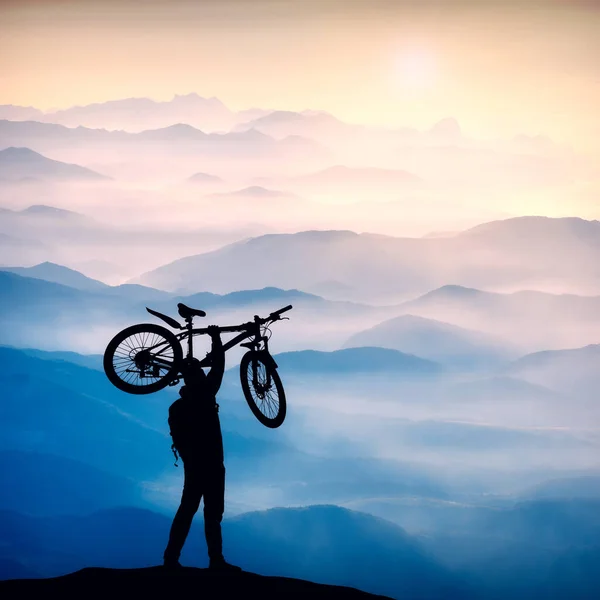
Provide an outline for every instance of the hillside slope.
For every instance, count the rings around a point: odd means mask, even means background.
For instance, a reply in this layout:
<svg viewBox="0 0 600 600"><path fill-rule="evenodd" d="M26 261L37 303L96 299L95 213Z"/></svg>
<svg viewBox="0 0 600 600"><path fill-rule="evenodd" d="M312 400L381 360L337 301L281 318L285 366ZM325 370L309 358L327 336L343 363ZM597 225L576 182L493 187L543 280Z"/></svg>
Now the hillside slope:
<svg viewBox="0 0 600 600"><path fill-rule="evenodd" d="M189 567L176 572L165 572L160 566L140 569L113 569L87 568L65 576L48 579L28 579L0 582L0 590L6 598L8 593L13 597L33 594L46 597L75 598L87 597L92 589L101 597L112 595L121 598L134 596L148 598L186 597L193 588L206 600L214 598L259 597L263 600L286 598L339 599L354 599L385 598L351 588L313 583L296 579L280 577L269 577L244 572L238 575L228 577L212 573L208 570Z"/></svg>

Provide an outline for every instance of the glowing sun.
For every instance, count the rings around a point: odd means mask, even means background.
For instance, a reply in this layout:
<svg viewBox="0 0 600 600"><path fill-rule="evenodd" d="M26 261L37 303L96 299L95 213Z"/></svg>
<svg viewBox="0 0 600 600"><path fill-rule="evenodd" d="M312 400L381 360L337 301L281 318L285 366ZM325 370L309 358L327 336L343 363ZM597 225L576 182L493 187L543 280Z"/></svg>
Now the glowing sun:
<svg viewBox="0 0 600 600"><path fill-rule="evenodd" d="M396 84L408 91L423 91L435 86L437 75L436 61L433 55L425 50L417 49L406 49L399 54L396 59L394 71L394 77Z"/></svg>

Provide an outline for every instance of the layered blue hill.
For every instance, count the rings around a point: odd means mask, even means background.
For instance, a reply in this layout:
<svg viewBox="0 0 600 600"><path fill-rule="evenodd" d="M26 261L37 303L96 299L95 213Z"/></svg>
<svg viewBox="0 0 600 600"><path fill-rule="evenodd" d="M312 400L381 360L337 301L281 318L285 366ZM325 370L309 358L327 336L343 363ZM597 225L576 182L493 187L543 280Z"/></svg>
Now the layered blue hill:
<svg viewBox="0 0 600 600"><path fill-rule="evenodd" d="M107 289L109 286L99 281L87 277L75 270L50 262L45 262L31 267L1 267L0 270L10 272L30 278L39 279L64 285L77 289L98 292Z"/></svg>
<svg viewBox="0 0 600 600"><path fill-rule="evenodd" d="M373 373L382 372L420 375L440 373L441 369L440 365L432 361L391 349L375 347L358 347L329 352L307 350L277 354L276 359L279 366L287 372L322 374L364 373L368 372Z"/></svg>
<svg viewBox="0 0 600 600"><path fill-rule="evenodd" d="M87 514L92 511L118 505L144 505L141 491L129 478L113 475L77 460L40 452L6 450L0 452L0 471L2 475L2 485L0 489L0 508L41 516Z"/></svg>
<svg viewBox="0 0 600 600"><path fill-rule="evenodd" d="M174 469L167 423L168 408L176 396L176 390L170 389L146 396L134 396L120 391L110 384L103 371L85 366L85 357L74 358L64 353L48 353L0 347L0 359L3 365L0 381L3 391L3 400L0 404L0 451L32 452L83 462L74 469L65 468L57 481L56 496L76 489L79 482L78 471L88 466L91 480L102 481L100 471L116 478L114 488L118 491L124 478L133 484L134 503L129 486L110 497L98 494L113 506L124 502L143 506L152 500L160 508L173 507L179 493L181 470ZM288 502L334 502L366 494L404 494L446 497L446 491L433 476L406 463L349 455L315 455L310 445L304 444L298 450L286 438L286 430L268 431L254 418L241 394L239 377L235 387L228 387L219 398L229 482L240 489L271 490L274 498L286 498ZM45 499L27 484L29 476L23 480L23 495L29 489L28 508L32 514L46 514ZM303 426L295 406L290 406L289 418L299 432ZM45 463L33 461L28 468L39 473ZM141 497L147 485L153 490L153 498ZM14 508L15 504L8 499L0 508ZM96 497L90 497L89 511L99 507L93 501ZM242 496L239 500L243 506L249 502ZM266 494L265 501L272 502Z"/></svg>
<svg viewBox="0 0 600 600"><path fill-rule="evenodd" d="M224 551L229 559L247 570L262 574L307 579L319 583L356 587L369 592L388 595L397 598L472 598L469 588L456 576L444 569L423 550L418 542L396 525L369 515L333 506L311 506L304 508L285 508L246 514L223 522ZM0 530L2 534L0 555L10 553L16 562L27 563L44 577L64 574L88 566L119 568L140 568L159 564L170 524L170 518L148 511L121 508L78 517L32 518L13 512L0 511ZM207 558L200 521L193 526L182 557L183 564L205 567Z"/></svg>

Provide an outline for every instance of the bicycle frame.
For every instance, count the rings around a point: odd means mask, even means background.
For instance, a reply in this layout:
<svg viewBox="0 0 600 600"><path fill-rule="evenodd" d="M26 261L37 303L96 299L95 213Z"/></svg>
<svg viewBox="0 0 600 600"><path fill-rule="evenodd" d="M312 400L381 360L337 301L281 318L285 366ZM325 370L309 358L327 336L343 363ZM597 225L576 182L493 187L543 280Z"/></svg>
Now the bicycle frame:
<svg viewBox="0 0 600 600"><path fill-rule="evenodd" d="M224 333L240 331L242 328L242 333L223 344L223 350L226 351L234 347L244 340L253 337L255 338L251 345L258 347L262 341L265 345L265 350L268 350L268 338L260 335L260 323L257 319L254 323L250 323L239 326L219 327L219 331ZM175 335L180 342L187 337L188 349L186 358L193 358L193 344L192 340L195 335L208 334L207 328L191 328L186 332ZM209 366L211 361L210 352L204 359L200 361L200 366Z"/></svg>
<svg viewBox="0 0 600 600"><path fill-rule="evenodd" d="M255 315L255 321L236 326L231 326L219 327L219 332L223 333L241 331L241 333L230 340L223 344L223 350L226 351L234 347L244 340L250 338L255 340L247 345L254 346L257 350L261 343L264 343L264 351L268 353L268 337L260 335L260 328L264 321ZM208 334L208 328L193 328L189 323L185 331L174 335L181 344L187 337L187 344L188 348L186 359L193 359L193 337L199 335ZM168 347L168 342L162 342L149 348L148 351L153 351L153 364L167 368L170 366L170 363L164 362L157 356L160 352L154 352L162 346ZM200 361L200 366L205 367L210 366L212 359L210 352L205 358Z"/></svg>
<svg viewBox="0 0 600 600"><path fill-rule="evenodd" d="M270 314L265 319L255 315L253 321L234 326L216 327L218 333L239 332L237 336L223 344L224 353L248 338L254 338L249 342L240 344L258 355L256 360L252 360L252 378L255 389L260 387L258 380L258 365L260 361L267 367L267 375L266 390L271 386L271 370L277 369L277 364L269 353L268 344L269 337L261 335L261 327L280 319L282 313L292 309L291 304ZM140 378L145 377L146 370L151 371L151 377L160 377L160 369L164 368L169 372L173 372L173 366L177 367L176 373L172 378L169 385L176 385L183 374L181 370L182 365L178 365L165 357L161 358L160 354L171 347L171 341L165 340L139 352L135 359L136 365L139 369ZM173 335L181 347L183 340L187 339L187 351L185 361L193 359L193 336L211 333L211 328L193 328L193 316L205 316L204 311L195 311L179 304L180 315L185 318L186 326L182 327L179 323L170 317L147 308L148 312L160 318L172 327L186 330ZM201 367L211 366L212 356L210 352L199 363Z"/></svg>
<svg viewBox="0 0 600 600"><path fill-rule="evenodd" d="M122 330L109 343L103 357L104 369L110 381L120 390L134 394L148 394L177 384L182 380L186 380L193 364L214 369L216 354L221 364L221 354L238 345L247 349L241 358L240 375L245 397L256 417L270 428L280 425L278 418L266 417L256 403L256 396L262 399L270 397L273 381L280 396L284 393L277 370L278 366L269 351L270 326L275 321L287 318L280 316L294 307L289 305L272 312L265 317L254 316L252 320L231 326L211 325L205 328L193 327L193 318L206 316L206 312L178 303L179 314L185 321L185 326L169 316L146 307L149 313L161 319L175 331L170 331L156 324L140 323ZM206 334L213 338L213 347L201 361L193 357L193 336ZM233 333L233 338L215 346L216 337L222 333ZM187 352L184 356L183 345L187 340ZM285 418L285 404L280 418Z"/></svg>

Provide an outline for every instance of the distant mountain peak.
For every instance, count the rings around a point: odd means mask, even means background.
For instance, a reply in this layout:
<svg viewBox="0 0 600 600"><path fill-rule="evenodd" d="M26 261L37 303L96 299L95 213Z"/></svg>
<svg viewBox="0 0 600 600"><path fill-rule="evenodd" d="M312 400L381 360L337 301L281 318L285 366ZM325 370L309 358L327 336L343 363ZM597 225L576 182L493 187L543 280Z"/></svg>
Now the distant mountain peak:
<svg viewBox="0 0 600 600"><path fill-rule="evenodd" d="M279 122L284 123L294 121L298 122L307 120L308 119L318 119L322 121L340 122L337 118L325 111L309 110L305 110L300 112L287 110L276 110L256 120L255 123L271 123L271 124Z"/></svg>
<svg viewBox="0 0 600 600"><path fill-rule="evenodd" d="M481 291L477 289L454 284L449 284L439 287L438 291L442 291L447 293L451 293L467 295L479 294Z"/></svg>
<svg viewBox="0 0 600 600"><path fill-rule="evenodd" d="M173 99L182 98L201 98L201 96L195 92L191 92L187 94L174 94Z"/></svg>
<svg viewBox="0 0 600 600"><path fill-rule="evenodd" d="M55 284L58 284L80 290L98 290L107 288L106 284L88 277L77 271L68 267L52 262L46 261L30 267L0 267L0 270L7 272L26 278L36 279Z"/></svg>
<svg viewBox="0 0 600 600"><path fill-rule="evenodd" d="M248 242L256 240L278 237L284 238L282 237L290 238L327 241L335 239L344 239L357 238L360 234L350 230L308 230L294 233L279 233L267 234L250 239Z"/></svg>
<svg viewBox="0 0 600 600"><path fill-rule="evenodd" d="M484 296L495 296L497 293L483 291L475 288L471 288L464 286L452 284L448 284L437 288L436 288L417 297L411 300L404 302L402 306L409 307L417 306L423 303L434 302L439 300L444 301L459 301Z"/></svg>
<svg viewBox="0 0 600 600"><path fill-rule="evenodd" d="M579 363L586 358L593 357L600 358L600 344L589 344L584 346L575 348L568 348L556 350L547 350L539 351L524 355L511 363L512 368L518 368L534 366L540 366L547 363L550 364L555 360L566 359L570 359Z"/></svg>
<svg viewBox="0 0 600 600"><path fill-rule="evenodd" d="M260 121L267 121L273 122L280 121L284 122L290 120L298 120L302 118L302 114L295 111L285 110L276 110L266 115L257 120Z"/></svg>
<svg viewBox="0 0 600 600"><path fill-rule="evenodd" d="M212 193L206 197L219 198L235 198L260 199L272 199L276 198L283 199L297 198L294 194L278 190L272 190L258 185L254 185L236 190Z"/></svg>
<svg viewBox="0 0 600 600"><path fill-rule="evenodd" d="M62 180L66 179L73 180L79 179L90 180L108 180L109 178L85 167L79 165L67 163L51 159L26 147L10 147L0 151L0 179L19 180L58 179Z"/></svg>
<svg viewBox="0 0 600 600"><path fill-rule="evenodd" d="M44 261L31 267L32 268L42 268L40 267L49 268L54 268L68 270L72 270L67 267L58 264L53 262L48 261Z"/></svg>
<svg viewBox="0 0 600 600"><path fill-rule="evenodd" d="M464 237L473 236L497 235L515 239L530 235L548 235L550 238L559 233L568 233L577 237L588 236L596 239L600 234L600 220L587 220L580 217L552 217L536 215L528 215L496 220L480 224L464 231L459 235Z"/></svg>
<svg viewBox="0 0 600 600"><path fill-rule="evenodd" d="M188 101L196 103L205 103L210 104L217 105L221 107L226 107L221 100L214 96L207 98L202 96L195 92L191 92L187 94L175 94L170 102L177 102Z"/></svg>
<svg viewBox="0 0 600 600"><path fill-rule="evenodd" d="M256 186L251 186L238 190L232 194L243 196L258 197L264 197L266 198L283 196L286 193L275 190L271 190L264 187L254 185Z"/></svg>
<svg viewBox="0 0 600 600"><path fill-rule="evenodd" d="M32 205L27 208L19 211L21 214L49 216L56 217L75 217L80 218L84 217L80 213L47 205Z"/></svg>
<svg viewBox="0 0 600 600"><path fill-rule="evenodd" d="M198 129L189 124L183 123L176 123L169 126L149 131L161 131L184 132L197 132L204 133Z"/></svg>
<svg viewBox="0 0 600 600"><path fill-rule="evenodd" d="M204 182L208 183L210 182L216 183L224 181L220 177L206 173L202 172L197 172L188 178L188 181L195 182Z"/></svg>
<svg viewBox="0 0 600 600"><path fill-rule="evenodd" d="M26 147L9 147L3 150L0 150L0 155L2 158L11 157L22 159L40 158L44 158L42 155Z"/></svg>
<svg viewBox="0 0 600 600"><path fill-rule="evenodd" d="M431 291L420 297L424 298L436 296L450 296L458 298L472 297L486 293L480 290L459 285L451 284L447 284Z"/></svg>
<svg viewBox="0 0 600 600"><path fill-rule="evenodd" d="M383 371L394 372L432 373L440 370L440 365L436 362L394 349L365 345L331 351L302 350L281 353L276 355L277 362L285 369L292 371L315 372L346 372L350 373Z"/></svg>
<svg viewBox="0 0 600 600"><path fill-rule="evenodd" d="M241 137L242 139L257 140L272 139L270 136L264 133L253 127L245 131L234 135Z"/></svg>
<svg viewBox="0 0 600 600"><path fill-rule="evenodd" d="M421 178L409 172L397 169L388 169L376 167L350 167L341 164L337 164L326 168L317 172L295 178L301 182L306 181L310 182L313 181L322 184L342 182L347 185L360 184L371 184L379 182L392 183L414 183L419 182Z"/></svg>
<svg viewBox="0 0 600 600"><path fill-rule="evenodd" d="M460 126L458 122L454 117L448 117L441 120L434 124L430 131L433 135L439 135L445 137L458 138L462 136L462 131Z"/></svg>

